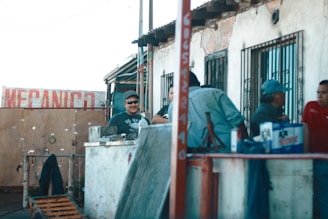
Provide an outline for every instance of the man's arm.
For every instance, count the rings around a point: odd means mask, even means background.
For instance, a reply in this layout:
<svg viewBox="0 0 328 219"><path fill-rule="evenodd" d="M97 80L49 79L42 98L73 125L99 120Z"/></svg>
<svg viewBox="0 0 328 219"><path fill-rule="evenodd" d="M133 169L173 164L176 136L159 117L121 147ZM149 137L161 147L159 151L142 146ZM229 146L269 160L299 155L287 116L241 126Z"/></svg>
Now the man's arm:
<svg viewBox="0 0 328 219"><path fill-rule="evenodd" d="M249 138L249 137L246 126L245 125L244 121L242 122L238 125L238 129L239 128L241 135L241 139L245 139Z"/></svg>
<svg viewBox="0 0 328 219"><path fill-rule="evenodd" d="M113 116L108 123L108 125L107 126L102 128L101 136L107 136L117 134L118 130L117 131L117 126L115 116Z"/></svg>
<svg viewBox="0 0 328 219"><path fill-rule="evenodd" d="M304 152L306 153L310 152L310 135L308 125L307 123L303 123L303 127L304 139Z"/></svg>
<svg viewBox="0 0 328 219"><path fill-rule="evenodd" d="M153 118L152 120L152 124L155 124L168 123L168 119L164 118L161 116L156 114Z"/></svg>

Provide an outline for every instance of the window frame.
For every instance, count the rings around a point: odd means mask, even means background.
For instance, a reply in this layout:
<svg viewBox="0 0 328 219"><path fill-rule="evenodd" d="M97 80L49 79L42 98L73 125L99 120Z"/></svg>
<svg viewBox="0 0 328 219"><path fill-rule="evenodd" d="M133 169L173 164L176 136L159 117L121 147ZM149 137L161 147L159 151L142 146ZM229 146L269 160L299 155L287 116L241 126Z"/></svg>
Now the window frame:
<svg viewBox="0 0 328 219"><path fill-rule="evenodd" d="M168 74L163 73L163 75L161 77L161 108L166 105L170 103L168 95L169 89L170 86L173 85L173 79L174 73L172 72L170 73L166 73Z"/></svg>
<svg viewBox="0 0 328 219"><path fill-rule="evenodd" d="M282 37L247 48L241 50L241 111L246 119L246 123L249 128L250 119L251 119L256 109L260 104L261 84L268 79L275 79L290 89L286 95L285 113L289 116L291 123L298 123L301 121L301 117L303 110L303 31L299 31ZM272 68L277 64L279 65L273 70L267 70L271 67ZM289 59L292 55L293 60ZM276 56L272 55L277 52Z"/></svg>
<svg viewBox="0 0 328 219"><path fill-rule="evenodd" d="M227 57L228 50L226 49L224 50L218 51L209 55L206 56L204 62L205 60L204 80L204 84L216 88L223 90L225 92L227 92L227 75L228 55Z"/></svg>

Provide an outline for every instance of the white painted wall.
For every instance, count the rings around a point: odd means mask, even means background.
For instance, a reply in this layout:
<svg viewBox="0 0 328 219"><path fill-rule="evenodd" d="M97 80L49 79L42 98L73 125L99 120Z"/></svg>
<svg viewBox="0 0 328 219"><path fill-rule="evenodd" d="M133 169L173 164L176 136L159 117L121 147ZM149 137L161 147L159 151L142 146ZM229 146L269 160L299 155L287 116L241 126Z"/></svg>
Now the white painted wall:
<svg viewBox="0 0 328 219"><path fill-rule="evenodd" d="M210 28L201 29L192 34L190 54L190 60L194 62L194 68L190 70L195 72L202 84L204 81L204 57L216 51L228 49L228 88L227 92L229 96L238 108L240 107L240 76L241 64L240 55L242 49L269 41L279 37L303 30L304 32L304 46L303 50L304 56L303 64L304 82L304 105L307 101L316 99L316 92L317 86L320 81L328 78L328 45L328 0L316 0L315 3L307 0L276 0L264 5L258 6L235 16L217 22L218 26L217 30ZM174 42L159 47L155 47L154 58L154 114L160 109L160 77L164 71L167 73L175 71L176 65L176 58ZM274 9L280 9L280 18L278 23L274 25L271 21L271 16Z"/></svg>
<svg viewBox="0 0 328 219"><path fill-rule="evenodd" d="M87 218L94 219L114 218L126 175L128 171L136 149L136 143L132 144L131 141L115 141L111 142L106 142L106 146L100 142L86 143L85 183L84 213Z"/></svg>
<svg viewBox="0 0 328 219"><path fill-rule="evenodd" d="M137 141L136 145L122 141L115 142L93 142L85 143L86 149L85 186L85 197L84 210L85 216L91 219L96 218L113 218L117 210L119 199L124 191L124 183L129 182L135 186L134 182L125 180L130 179L127 175L134 159L143 159L135 153L139 149L145 150L150 145L138 143L143 141ZM290 218L297 219L312 219L312 197L313 193L312 188L312 160L268 160L267 165L273 187L269 194L270 200L270 219ZM249 169L247 160L233 157L228 158L213 158L213 173L219 173L218 204L218 219L244 219L246 210L247 178ZM186 194L186 218L199 218L200 213L202 173L202 167L191 165L187 167ZM161 139L164 133L171 133L171 128L169 124L161 124L159 125L151 125L144 129L143 138L147 141L150 139L156 139L156 144L151 144L152 148L155 148L150 155L156 156L154 153L163 155L163 148L158 146L168 146L167 139ZM152 183L163 180L167 180L168 178L156 176L154 174L155 179L148 185L153 189ZM170 159L163 159L161 164L169 166ZM153 171L154 166L144 170L146 177L149 172ZM162 206L158 206L158 211L162 210ZM147 184L147 182L139 184L140 185ZM157 194L164 197L162 193ZM156 129L162 129L157 132Z"/></svg>
<svg viewBox="0 0 328 219"><path fill-rule="evenodd" d="M229 84L233 82L236 86L240 84L240 81L235 83L233 79L240 78L240 49L245 48L259 44L279 37L303 30L304 32L304 58L303 62L304 68L304 103L310 100L316 99L316 91L318 83L322 80L328 78L328 74L327 70L328 64L327 60L328 52L328 43L327 16L324 12L324 6L327 6L328 2L323 0L317 0L315 4L306 0L286 0L282 1L273 1L272 4L276 3L271 9L266 5L261 6L240 14L236 16L236 20L230 41L229 50ZM271 21L271 17L273 9L280 9L280 18L278 23L273 25ZM238 99L239 93L234 93L235 86L229 86L228 89L229 96L233 97L234 101Z"/></svg>
<svg viewBox="0 0 328 219"><path fill-rule="evenodd" d="M174 55L175 51L174 44L171 43L165 47L159 49L154 51L153 70L153 95L153 113L155 114L160 110L161 104L161 76L164 74L170 73L175 71L174 68Z"/></svg>

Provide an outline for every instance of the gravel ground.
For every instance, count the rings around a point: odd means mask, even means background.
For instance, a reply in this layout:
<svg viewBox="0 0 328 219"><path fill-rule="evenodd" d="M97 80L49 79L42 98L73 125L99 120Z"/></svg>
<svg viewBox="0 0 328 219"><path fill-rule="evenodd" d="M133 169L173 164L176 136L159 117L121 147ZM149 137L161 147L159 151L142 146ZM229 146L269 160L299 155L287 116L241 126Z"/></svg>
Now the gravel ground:
<svg viewBox="0 0 328 219"><path fill-rule="evenodd" d="M23 204L23 191L13 190L0 189L0 217L10 212L16 211L23 208L22 206Z"/></svg>

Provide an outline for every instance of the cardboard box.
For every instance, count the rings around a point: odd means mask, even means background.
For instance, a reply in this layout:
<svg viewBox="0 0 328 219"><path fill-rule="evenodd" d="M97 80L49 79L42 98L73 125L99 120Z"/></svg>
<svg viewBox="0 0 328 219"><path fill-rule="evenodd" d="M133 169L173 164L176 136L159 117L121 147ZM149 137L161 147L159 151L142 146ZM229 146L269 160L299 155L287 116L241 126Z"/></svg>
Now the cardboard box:
<svg viewBox="0 0 328 219"><path fill-rule="evenodd" d="M266 151L270 153L303 153L303 145L304 141L303 132L303 124L299 123L294 124L286 123L278 123L266 122L261 124L260 125L260 134L263 140L263 143L267 150Z"/></svg>

